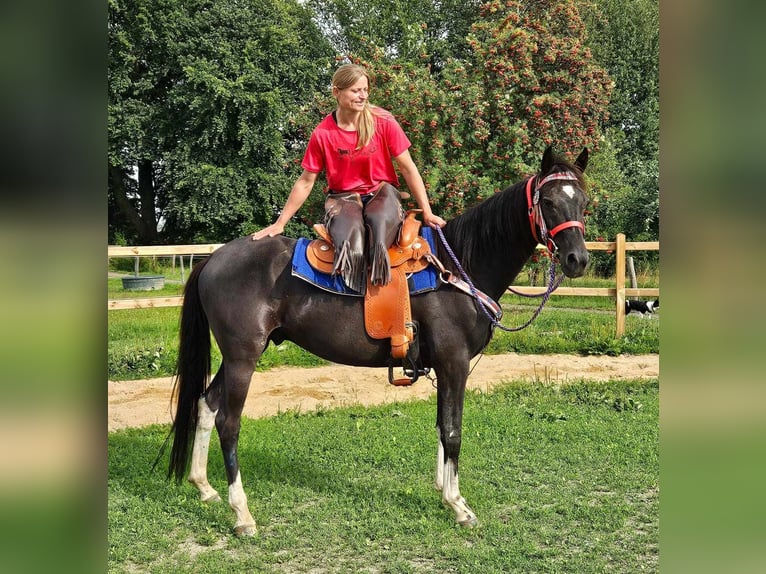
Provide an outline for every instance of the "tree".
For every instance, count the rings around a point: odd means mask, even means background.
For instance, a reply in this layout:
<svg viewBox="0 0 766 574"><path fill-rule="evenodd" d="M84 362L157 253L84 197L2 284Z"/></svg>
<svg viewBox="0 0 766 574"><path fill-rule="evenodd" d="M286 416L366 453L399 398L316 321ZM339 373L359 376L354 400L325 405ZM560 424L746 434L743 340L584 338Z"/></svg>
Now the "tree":
<svg viewBox="0 0 766 574"><path fill-rule="evenodd" d="M114 229L121 226L126 237L143 244L164 241L223 241L273 221L274 196L285 197L296 174L291 158L298 143L287 122L305 100L328 81L332 51L311 19L311 13L293 0L109 0L109 189L110 223Z"/></svg>
<svg viewBox="0 0 766 574"><path fill-rule="evenodd" d="M615 87L609 105L609 116L601 127L616 152L616 158L628 186L624 189L618 182L609 199L615 204L607 210L612 214L600 224L610 238L622 231L631 240L649 240L659 238L659 11L658 0L595 0L581 3L588 29L589 43L596 59L615 81Z"/></svg>
<svg viewBox="0 0 766 574"><path fill-rule="evenodd" d="M387 58L401 62L414 62L430 64L432 74L440 71L448 58L464 58L470 51L464 40L477 15L482 0L309 0L325 33L339 54L363 54L369 45L377 46ZM423 62L419 56L424 53L428 54L427 62Z"/></svg>
<svg viewBox="0 0 766 574"><path fill-rule="evenodd" d="M347 57L367 65L374 77L371 101L393 111L413 143L412 151L436 209L447 218L463 211L466 207L537 170L542 149L549 143L576 155L582 146L598 147L612 84L585 44L585 29L576 0L490 1L477 8L478 2L415 0L411 2L336 0L313 4L320 14L317 20L295 0L189 0L110 0L109 47L109 186L110 230L121 230L128 241L222 241L270 223L286 200L312 128L334 107L328 84L334 65L347 56L334 56L319 28L334 42L354 49ZM322 197L315 193L286 232L291 235L308 232L307 225L322 218ZM166 225L158 236L158 221Z"/></svg>
<svg viewBox="0 0 766 574"><path fill-rule="evenodd" d="M484 87L494 144L486 150L499 157L515 158L519 168L526 166L536 169L542 149L551 144L576 155L583 146L598 148L601 125L607 117L607 108L613 83L606 72L595 60L590 49L585 45L586 31L575 0L500 1L495 0L482 6L482 19L474 25L474 32L468 41L474 48L474 66Z"/></svg>
<svg viewBox="0 0 766 574"><path fill-rule="evenodd" d="M488 2L482 6L466 40L468 54L462 59L448 58L437 75L430 68L431 55L423 51L413 59L392 58L384 49L369 42L361 42L354 58L372 69L376 78L370 99L394 112L413 143L412 153L422 173L434 207L446 218L460 213L468 206L528 174L537 171L543 148L553 142L559 150L577 154L583 146L597 147L608 104L611 82L604 70L595 63L585 43L585 28L573 0L539 0L535 2L509 0Z"/></svg>

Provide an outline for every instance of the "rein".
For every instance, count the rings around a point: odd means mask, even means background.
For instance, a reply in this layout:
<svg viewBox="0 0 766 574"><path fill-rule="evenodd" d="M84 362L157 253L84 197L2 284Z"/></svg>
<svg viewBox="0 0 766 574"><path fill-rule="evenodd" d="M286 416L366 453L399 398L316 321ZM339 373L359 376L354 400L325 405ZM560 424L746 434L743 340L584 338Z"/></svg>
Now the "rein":
<svg viewBox="0 0 766 574"><path fill-rule="evenodd" d="M468 286L470 293L479 304L479 306L490 321L492 328L496 327L507 332L517 332L529 326L539 315L551 294L558 288L563 280L564 276L562 274L556 281L555 274L555 260L551 258L550 274L548 287L543 294L529 295L521 295L528 297L543 297L540 304L530 319L520 326L511 328L501 324L502 312L500 305L492 300L486 295L478 290L473 284L470 278L462 267L459 261L447 241L440 227L436 227L437 233L442 243L463 279ZM510 291L519 294L512 290Z"/></svg>
<svg viewBox="0 0 766 574"><path fill-rule="evenodd" d="M563 273L557 280L555 274L556 253L558 248L553 240L556 234L565 229L576 227L584 233L584 226L582 222L576 220L563 222L549 231L544 220L539 202L540 196L540 189L546 184L555 180L578 181L577 176L569 171L551 174L541 179L537 176L530 177L526 184L526 194L528 209L528 216L533 237L537 243L545 245L551 255L551 261L548 285L545 292L536 294L525 294L508 287L509 291L520 296L530 298L542 297L540 304L529 320L517 327L510 328L501 324L502 311L497 303L476 288L460 263L454 252L449 245L440 227L435 228L442 244L452 260L471 294L490 321L492 328L496 327L507 332L517 332L527 327L538 317L550 296L560 285L564 278Z"/></svg>

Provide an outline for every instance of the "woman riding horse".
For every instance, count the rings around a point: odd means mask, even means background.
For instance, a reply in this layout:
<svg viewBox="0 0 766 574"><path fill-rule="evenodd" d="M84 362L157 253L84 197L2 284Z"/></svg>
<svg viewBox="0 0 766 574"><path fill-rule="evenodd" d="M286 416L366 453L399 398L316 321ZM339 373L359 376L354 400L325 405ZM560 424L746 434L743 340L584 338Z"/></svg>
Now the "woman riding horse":
<svg viewBox="0 0 766 574"><path fill-rule="evenodd" d="M387 284L390 280L389 263L387 249L393 242L402 219L395 162L420 207L425 224L433 227L445 225L445 221L432 212L421 176L408 151L411 144L401 127L389 112L369 104L369 76L364 67L346 63L336 71L332 80L332 92L337 101L337 109L323 119L312 133L302 162L303 172L293 186L287 201L276 222L252 235L255 240L281 234L286 224L308 198L319 173L326 171L329 191L325 205L325 223L335 246L334 274L340 273L347 286L361 294L366 290L367 270L365 251L365 227L370 229L369 254L372 285Z"/></svg>

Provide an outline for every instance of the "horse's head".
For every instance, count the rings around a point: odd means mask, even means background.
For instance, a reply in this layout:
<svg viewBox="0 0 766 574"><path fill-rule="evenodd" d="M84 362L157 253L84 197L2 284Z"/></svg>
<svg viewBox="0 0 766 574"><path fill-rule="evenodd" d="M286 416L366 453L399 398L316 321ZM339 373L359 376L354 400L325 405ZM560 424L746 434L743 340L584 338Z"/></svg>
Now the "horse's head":
<svg viewBox="0 0 766 574"><path fill-rule="evenodd" d="M588 149L584 148L573 165L556 158L550 146L544 151L539 175L528 184L527 193L530 210L530 221L534 233L539 242L546 245L557 258L565 275L571 278L583 275L589 260L589 254L585 246L584 235L584 212L589 200L584 190L583 173L588 163Z"/></svg>

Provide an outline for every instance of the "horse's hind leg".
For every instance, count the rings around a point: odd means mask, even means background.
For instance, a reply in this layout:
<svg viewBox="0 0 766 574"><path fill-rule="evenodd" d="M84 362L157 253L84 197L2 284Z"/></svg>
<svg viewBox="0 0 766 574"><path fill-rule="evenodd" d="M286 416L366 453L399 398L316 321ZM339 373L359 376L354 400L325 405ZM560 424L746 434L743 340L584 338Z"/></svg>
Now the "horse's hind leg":
<svg viewBox="0 0 766 574"><path fill-rule="evenodd" d="M461 526L473 527L479 524L475 514L461 494L459 486L458 463L461 445L463 403L468 369L467 360L464 368L456 364L452 368L458 371L457 377L452 371L447 375L437 371L438 379L437 402L437 421L439 444L437 455L437 466L435 476L435 485L442 493L442 502L455 512L456 520Z"/></svg>
<svg viewBox="0 0 766 574"><path fill-rule="evenodd" d="M200 493L200 499L204 502L217 502L221 500L219 493L210 485L207 475L208 454L212 430L215 424L216 415L219 408L221 392L221 384L223 377L223 365L219 370L205 394L199 398L198 407L197 423L193 446L190 471L188 477L188 481L196 486Z"/></svg>
<svg viewBox="0 0 766 574"><path fill-rule="evenodd" d="M225 364L225 376L220 408L216 417L216 425L220 439L229 487L228 492L228 502L236 516L234 530L237 535L254 535L256 531L256 524L248 508L246 495L243 489L237 451L240 428L241 416L256 361L249 359L235 361L227 360Z"/></svg>

